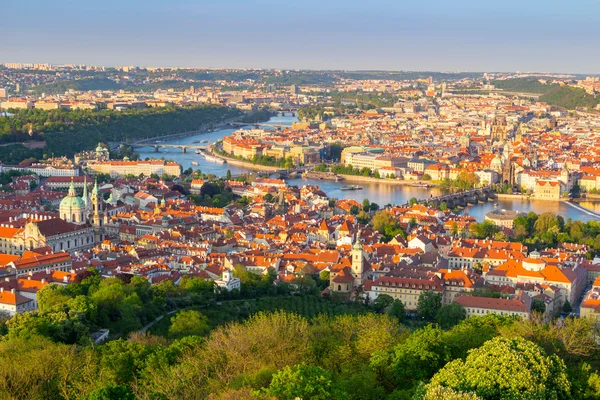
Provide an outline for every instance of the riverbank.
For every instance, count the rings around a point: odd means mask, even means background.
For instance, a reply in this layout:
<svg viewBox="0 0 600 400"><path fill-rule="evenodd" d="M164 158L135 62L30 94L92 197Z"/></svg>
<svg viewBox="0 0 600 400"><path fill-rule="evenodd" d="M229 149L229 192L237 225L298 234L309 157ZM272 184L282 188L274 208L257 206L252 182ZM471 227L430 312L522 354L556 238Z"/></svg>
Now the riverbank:
<svg viewBox="0 0 600 400"><path fill-rule="evenodd" d="M531 196L530 196L523 194L510 194L496 193L497 198L502 199L518 199L527 200L532 199Z"/></svg>
<svg viewBox="0 0 600 400"><path fill-rule="evenodd" d="M275 172L279 170L277 167L258 165L253 163L249 161L238 160L240 159L225 156L213 152L209 153L215 157L216 157L226 161L228 165L231 165L257 171L270 172Z"/></svg>
<svg viewBox="0 0 600 400"><path fill-rule="evenodd" d="M208 124L202 125L196 130L177 133L140 140L132 143L131 146L137 146L147 144L154 144L157 139L164 140L175 139L204 134L223 129L230 128L229 124L236 122L246 123L250 125L261 122L269 121L273 113L264 113L258 112L256 113L246 113L215 124ZM256 116L256 120L251 117ZM251 120L255 122L246 122Z"/></svg>
<svg viewBox="0 0 600 400"><path fill-rule="evenodd" d="M229 124L233 122L237 122L238 118L237 117L219 123L215 125L209 124L206 126L201 126L198 130L183 132L160 136L145 139L131 143L132 147L133 146L153 145L158 140L162 141L165 140L181 138L209 133L211 132L229 127Z"/></svg>

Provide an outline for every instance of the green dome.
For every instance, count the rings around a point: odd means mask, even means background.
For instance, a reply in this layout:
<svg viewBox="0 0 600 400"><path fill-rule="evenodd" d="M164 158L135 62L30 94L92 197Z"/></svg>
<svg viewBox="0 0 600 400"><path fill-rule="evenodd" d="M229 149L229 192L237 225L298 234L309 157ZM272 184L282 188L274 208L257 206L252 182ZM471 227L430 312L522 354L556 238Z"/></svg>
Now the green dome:
<svg viewBox="0 0 600 400"><path fill-rule="evenodd" d="M81 209L85 208L85 204L84 200L80 197L76 196L66 196L60 203L60 207L61 209L66 208L71 208L69 209L77 208L81 208Z"/></svg>

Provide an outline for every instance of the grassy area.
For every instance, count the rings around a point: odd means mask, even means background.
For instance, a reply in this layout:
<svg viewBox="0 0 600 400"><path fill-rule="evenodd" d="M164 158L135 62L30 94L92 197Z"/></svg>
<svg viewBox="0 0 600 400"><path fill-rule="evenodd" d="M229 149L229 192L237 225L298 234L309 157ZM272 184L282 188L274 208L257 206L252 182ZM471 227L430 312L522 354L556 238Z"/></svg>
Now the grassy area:
<svg viewBox="0 0 600 400"><path fill-rule="evenodd" d="M195 308L209 318L209 322L211 329L230 322L243 320L256 313L263 311L267 312L271 311L282 310L293 312L309 319L317 316L321 314L325 314L331 317L335 316L348 314L352 315L363 314L369 311L365 305L342 303L314 296L292 296L290 297L278 297L244 300L237 300L225 301L218 305L207 307L199 307ZM175 313L164 318L150 328L150 333L167 337L171 319L177 314Z"/></svg>

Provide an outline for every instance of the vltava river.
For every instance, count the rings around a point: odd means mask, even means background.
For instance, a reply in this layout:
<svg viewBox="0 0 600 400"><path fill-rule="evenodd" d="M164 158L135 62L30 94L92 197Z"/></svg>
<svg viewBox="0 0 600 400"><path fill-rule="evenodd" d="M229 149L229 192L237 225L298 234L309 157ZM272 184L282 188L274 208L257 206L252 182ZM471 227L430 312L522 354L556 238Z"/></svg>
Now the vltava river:
<svg viewBox="0 0 600 400"><path fill-rule="evenodd" d="M341 199L355 199L361 203L365 198L382 206L389 204L406 204L411 197L423 199L440 194L436 188L429 189L379 183L359 183L364 189L353 191L341 191L340 187L349 183L319 180L303 179L289 179L287 184L301 186L309 184L318 186L330 197ZM495 202L498 208L516 210L524 212L535 211L536 213L551 212L561 215L566 219L587 221L599 219L565 203L549 201L513 199L499 199L495 201L469 207L465 212L482 222L485 214L495 208ZM184 153L177 149L168 149L168 153L164 153L164 149L160 149L159 153L155 153L152 146L136 149L142 158L160 158L171 159L181 164L184 170L191 167L195 170L200 169L203 173L225 176L228 169L234 175L253 172L245 168L211 162L191 151ZM167 144L186 144L190 145L195 141L207 140L212 143L232 134L237 128L230 128L183 138L178 138L162 141ZM271 118L268 123L286 125L290 126L297 119L289 114L283 116L276 116ZM579 204L593 211L600 212L600 203L587 202ZM195 161L200 165L192 166L191 161Z"/></svg>

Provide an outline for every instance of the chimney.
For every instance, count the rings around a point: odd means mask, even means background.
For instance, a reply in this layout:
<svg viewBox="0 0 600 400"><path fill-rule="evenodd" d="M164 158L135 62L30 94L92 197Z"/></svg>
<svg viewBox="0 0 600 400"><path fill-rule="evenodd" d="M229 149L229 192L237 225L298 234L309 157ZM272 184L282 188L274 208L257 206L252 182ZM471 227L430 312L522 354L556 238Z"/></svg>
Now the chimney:
<svg viewBox="0 0 600 400"><path fill-rule="evenodd" d="M41 281L42 284L46 283L46 278L42 278Z"/></svg>
<svg viewBox="0 0 600 400"><path fill-rule="evenodd" d="M11 294L15 294L16 292L14 288L11 289Z"/></svg>

